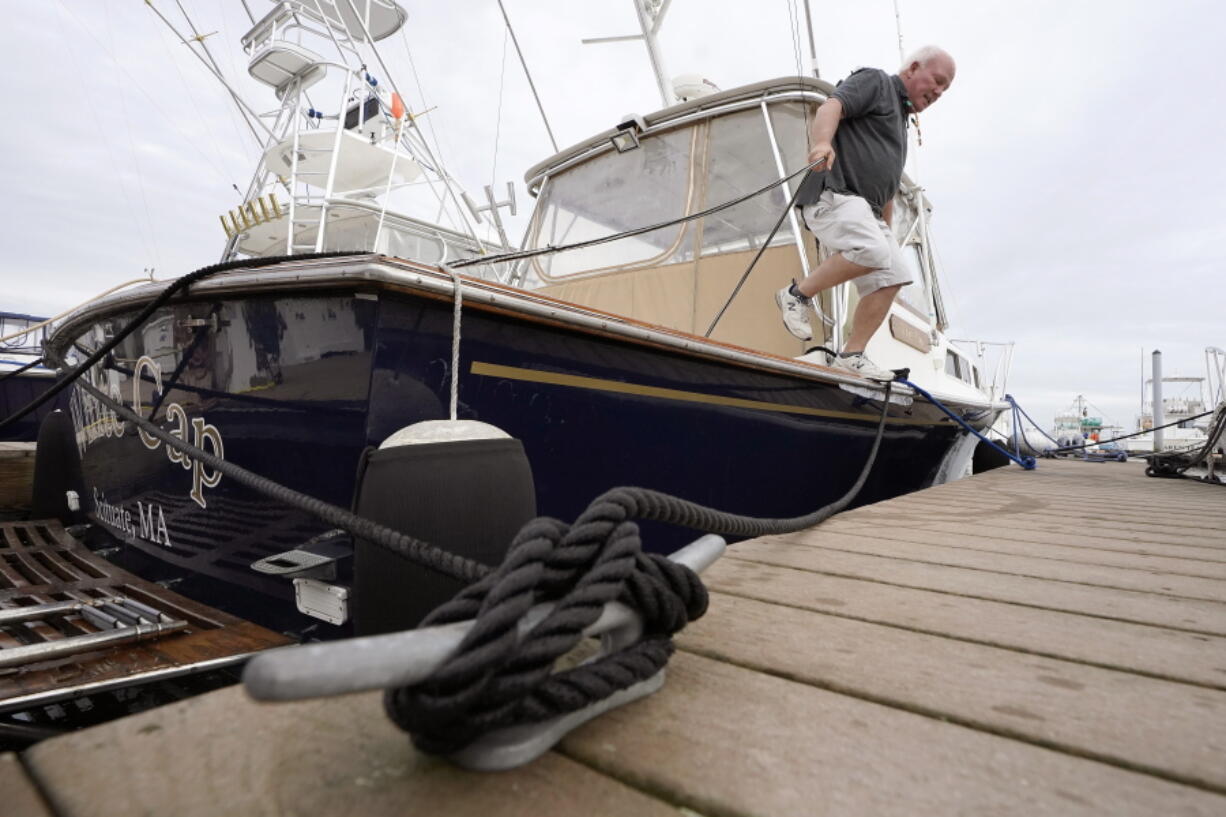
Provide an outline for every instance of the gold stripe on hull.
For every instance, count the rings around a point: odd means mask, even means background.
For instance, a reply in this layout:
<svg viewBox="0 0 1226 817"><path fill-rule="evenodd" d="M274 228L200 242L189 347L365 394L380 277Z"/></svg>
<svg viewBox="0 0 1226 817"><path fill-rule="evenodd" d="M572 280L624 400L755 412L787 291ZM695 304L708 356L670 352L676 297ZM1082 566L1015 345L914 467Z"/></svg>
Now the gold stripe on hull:
<svg viewBox="0 0 1226 817"><path fill-rule="evenodd" d="M815 408L717 395L552 372L474 361L470 368L471 374L521 381L687 402L841 419L864 421L876 421L880 417L877 413L850 412ZM933 426L941 423L924 420L890 417L887 422L891 424Z"/></svg>

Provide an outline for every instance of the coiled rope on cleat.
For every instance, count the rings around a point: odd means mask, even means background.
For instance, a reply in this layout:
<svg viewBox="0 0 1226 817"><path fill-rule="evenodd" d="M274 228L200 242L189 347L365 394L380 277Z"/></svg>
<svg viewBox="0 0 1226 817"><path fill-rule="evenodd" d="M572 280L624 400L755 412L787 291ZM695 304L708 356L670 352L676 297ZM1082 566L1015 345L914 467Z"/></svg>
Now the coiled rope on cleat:
<svg viewBox="0 0 1226 817"><path fill-rule="evenodd" d="M441 754L457 751L488 731L516 724L539 722L584 708L659 672L673 652L672 635L707 611L708 592L695 572L662 556L642 553L638 526L629 519L636 511L631 491L614 490L595 500L571 527L552 519L534 519L518 534L504 562L495 571L434 611L421 625L427 627L474 619L475 623L460 646L426 682L385 692L385 708L391 720L410 734L419 750ZM597 660L559 673L551 673L556 661L580 643L584 630L599 618L607 601L621 600L643 618L642 640ZM521 617L542 601L555 601L554 610L521 638L518 632Z"/></svg>

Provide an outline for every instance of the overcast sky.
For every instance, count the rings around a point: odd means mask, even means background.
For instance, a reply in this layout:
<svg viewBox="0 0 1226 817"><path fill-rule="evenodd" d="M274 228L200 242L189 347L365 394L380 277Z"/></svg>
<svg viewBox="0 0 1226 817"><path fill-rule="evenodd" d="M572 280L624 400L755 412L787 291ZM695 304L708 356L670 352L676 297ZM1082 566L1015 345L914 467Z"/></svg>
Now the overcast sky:
<svg viewBox="0 0 1226 817"><path fill-rule="evenodd" d="M933 232L956 336L1017 343L1009 390L1044 425L1079 394L1130 431L1139 407L1142 353L1163 349L1166 374L1204 375L1204 347L1226 345L1226 264L1221 253L1224 125L1220 36L1226 28L1226 4L1204 0L1153 2L1053 0L898 0L905 48L939 43L958 59L954 87L922 117L923 141L910 168L934 204ZM143 3L132 0L48 0L24 5L0 33L0 89L12 105L0 137L7 205L0 229L6 251L0 266L0 309L53 314L152 266L160 277L175 277L218 260L224 238L217 216L237 204L259 153L221 88ZM507 42L496 0L402 1L411 18L406 29L379 45L397 87L436 132L447 169L476 195L485 183L516 181L522 210L512 237L519 238L527 205L522 173L553 151L517 60ZM613 125L628 111L647 113L661 106L644 48L638 43L581 45L580 38L636 33L632 0L504 0L558 143L562 148ZM667 73L700 73L723 89L798 72L792 12L804 23L803 0L674 0L660 34ZM811 0L820 73L833 82L862 64L897 70L899 48L893 0ZM181 0L224 70L258 111L276 106L269 90L248 80L238 41L250 24L239 0ZM183 31L187 27L174 0L152 0ZM264 0L247 0L257 17L272 7ZM801 60L808 67L807 37L800 32Z"/></svg>

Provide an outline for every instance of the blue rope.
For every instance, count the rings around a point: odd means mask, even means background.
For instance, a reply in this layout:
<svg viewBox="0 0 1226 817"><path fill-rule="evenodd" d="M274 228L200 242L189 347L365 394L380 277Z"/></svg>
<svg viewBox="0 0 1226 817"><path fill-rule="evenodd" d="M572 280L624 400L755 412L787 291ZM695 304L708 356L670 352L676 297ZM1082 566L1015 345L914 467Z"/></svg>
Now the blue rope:
<svg viewBox="0 0 1226 817"><path fill-rule="evenodd" d="M1036 422L1025 412L1011 395L1006 394L1005 398L1013 407L1015 414L1019 413L1024 417L1048 440L1059 448L1061 444L1045 432L1037 422ZM1023 428L1022 432L1023 440L1025 440L1025 433ZM1028 441L1026 439L1026 444L1032 448Z"/></svg>
<svg viewBox="0 0 1226 817"><path fill-rule="evenodd" d="M1001 447L972 427L924 389L904 378L897 381L909 387L921 395L968 431L993 448L1003 454L1026 470L1035 470L1037 461L1031 456L1018 456Z"/></svg>
<svg viewBox="0 0 1226 817"><path fill-rule="evenodd" d="M1016 412L1020 412L1028 420L1050 441L1058 447L1045 451L1043 456L1053 456L1057 454L1074 451L1084 451L1084 458L1089 458L1089 452L1084 450L1097 446L1143 435L1150 432L1175 426L1181 423L1202 418L1213 414L1214 410L1168 423L1153 429L1149 429L1115 437L1106 440L1088 441L1082 444L1062 446L1042 429L1016 402L1010 395L1005 395L1005 399L1012 404ZM1106 455L1106 459L1113 459L1111 455ZM1025 440L1024 429L1021 436Z"/></svg>

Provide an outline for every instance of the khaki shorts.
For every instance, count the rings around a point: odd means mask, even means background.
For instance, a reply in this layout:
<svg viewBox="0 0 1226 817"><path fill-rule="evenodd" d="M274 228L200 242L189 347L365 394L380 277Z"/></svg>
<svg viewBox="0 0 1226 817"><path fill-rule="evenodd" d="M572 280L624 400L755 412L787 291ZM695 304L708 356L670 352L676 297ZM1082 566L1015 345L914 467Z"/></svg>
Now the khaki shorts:
<svg viewBox="0 0 1226 817"><path fill-rule="evenodd" d="M802 207L802 214L808 227L827 250L840 253L848 260L862 266L870 267L872 271L853 279L861 297L886 287L911 284L914 280L890 227L873 213L867 201L861 197L837 193L827 190L822 193L818 202Z"/></svg>

